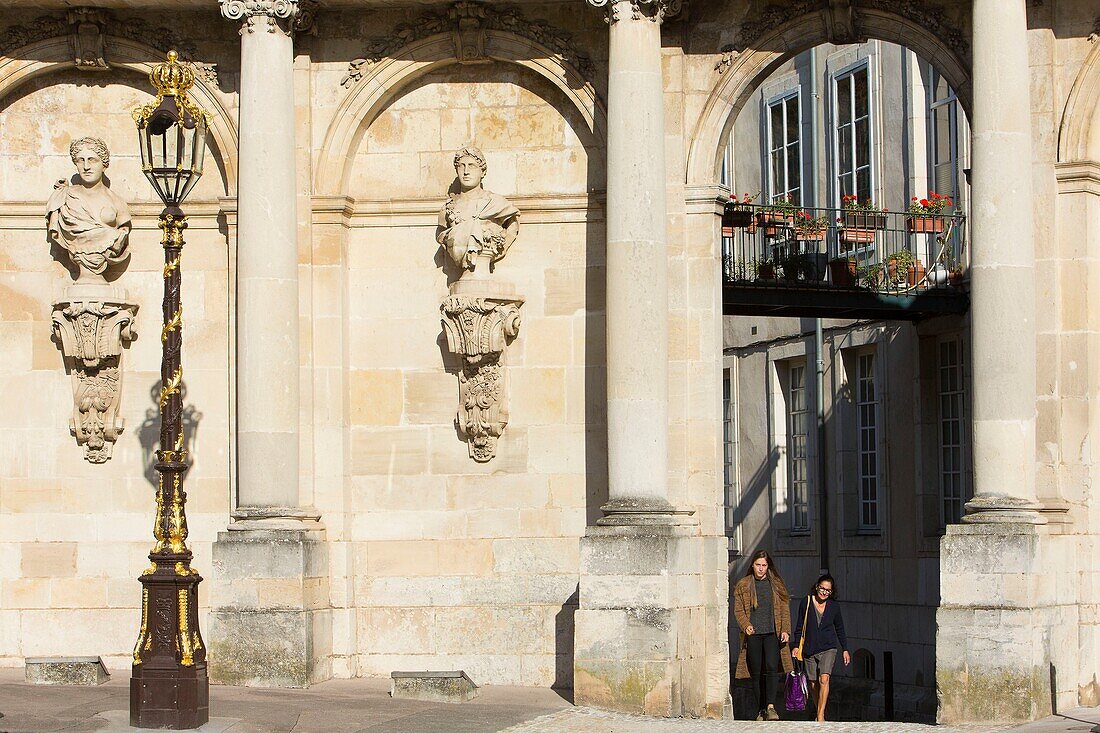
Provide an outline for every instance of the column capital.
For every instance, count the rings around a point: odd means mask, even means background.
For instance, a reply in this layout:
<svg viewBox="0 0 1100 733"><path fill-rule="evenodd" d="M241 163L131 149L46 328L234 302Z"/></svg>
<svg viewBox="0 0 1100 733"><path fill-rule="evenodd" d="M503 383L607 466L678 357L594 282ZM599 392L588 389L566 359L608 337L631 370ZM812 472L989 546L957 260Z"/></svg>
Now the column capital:
<svg viewBox="0 0 1100 733"><path fill-rule="evenodd" d="M666 19L678 15L682 10L685 0L587 0L588 4L598 8L607 7L607 19L610 24L626 18L637 20L644 18L659 23Z"/></svg>
<svg viewBox="0 0 1100 733"><path fill-rule="evenodd" d="M243 20L241 32L246 31L250 33L255 32L257 19L262 19L268 32L273 33L280 31L285 33L289 32L290 24L299 13L299 0L219 0L222 17L232 21ZM287 21L282 27L277 21Z"/></svg>

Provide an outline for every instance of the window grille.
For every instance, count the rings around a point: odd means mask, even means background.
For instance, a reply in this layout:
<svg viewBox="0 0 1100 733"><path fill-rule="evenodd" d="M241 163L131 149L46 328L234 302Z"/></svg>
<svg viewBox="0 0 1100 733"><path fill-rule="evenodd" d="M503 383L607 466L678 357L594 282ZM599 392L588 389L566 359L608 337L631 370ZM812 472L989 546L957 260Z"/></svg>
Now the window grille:
<svg viewBox="0 0 1100 733"><path fill-rule="evenodd" d="M809 531L808 437L809 415L806 399L806 365L792 365L789 370L788 405L788 468L791 520L791 529L795 531Z"/></svg>
<svg viewBox="0 0 1100 733"><path fill-rule="evenodd" d="M964 512L965 493L964 488L964 406L962 346L958 338L939 342L938 355L939 430L941 521L943 525L960 522Z"/></svg>
<svg viewBox="0 0 1100 733"><path fill-rule="evenodd" d="M879 466L878 443L877 398L874 370L875 366L875 353L866 353L858 356L857 395L857 406L859 462L859 529L879 529Z"/></svg>

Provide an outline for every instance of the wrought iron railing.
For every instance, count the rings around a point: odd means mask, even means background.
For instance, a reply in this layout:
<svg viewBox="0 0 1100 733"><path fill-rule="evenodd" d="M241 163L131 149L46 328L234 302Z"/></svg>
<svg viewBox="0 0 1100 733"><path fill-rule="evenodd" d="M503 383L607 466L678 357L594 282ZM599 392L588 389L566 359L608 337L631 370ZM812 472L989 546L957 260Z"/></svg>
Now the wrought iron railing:
<svg viewBox="0 0 1100 733"><path fill-rule="evenodd" d="M724 207L722 226L724 278L729 282L745 287L820 287L869 290L887 294L914 294L928 289L957 287L965 280L968 266L964 216L958 212L923 216L900 212L882 212L802 207L792 208L731 203Z"/></svg>

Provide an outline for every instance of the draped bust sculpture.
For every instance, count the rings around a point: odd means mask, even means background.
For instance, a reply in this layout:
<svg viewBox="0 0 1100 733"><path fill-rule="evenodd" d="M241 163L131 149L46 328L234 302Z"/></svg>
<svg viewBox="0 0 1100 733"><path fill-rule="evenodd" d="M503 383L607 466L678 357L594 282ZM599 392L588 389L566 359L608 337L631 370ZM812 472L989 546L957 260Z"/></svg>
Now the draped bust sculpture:
<svg viewBox="0 0 1100 733"><path fill-rule="evenodd" d="M462 278L472 271L474 278L485 278L489 273L490 263L495 263L504 257L517 236L519 227L519 211L504 197L484 189L482 182L487 170L486 158L480 150L474 147L464 147L454 155L456 181L439 216L437 239L453 262L464 270Z"/></svg>
<svg viewBox="0 0 1100 733"><path fill-rule="evenodd" d="M69 181L59 180L47 203L47 240L66 251L78 269L77 282L104 282L103 274L109 265L125 261L128 257L128 237L131 227L131 219L127 203L109 188L103 177L110 160L108 148L102 140L92 137L83 137L71 143L69 153L78 173Z"/></svg>
<svg viewBox="0 0 1100 733"><path fill-rule="evenodd" d="M515 294L515 285L490 275L492 264L502 259L517 237L520 211L504 197L484 189L481 183L488 169L484 154L475 147L464 147L453 158L456 177L439 217L436 240L463 273L450 286L448 295L441 304L442 322L449 352L459 358L459 404L455 424L468 445L470 457L479 462L490 461L495 455L498 441L509 421L504 355L510 341L517 336L521 323L520 308L525 300Z"/></svg>
<svg viewBox="0 0 1100 733"><path fill-rule="evenodd" d="M71 142L69 152L78 173L70 179L58 180L48 201L46 215L47 241L66 251L78 270L76 281L64 288L61 299L53 304L52 327L72 379L74 403L69 428L88 461L101 464L111 458L113 445L125 426L119 411L124 346L136 337L134 324L138 308L122 287L106 281L104 274L110 265L125 263L129 255L127 247L132 221L127 203L110 189L103 175L111 159L106 145L100 138L84 137Z"/></svg>

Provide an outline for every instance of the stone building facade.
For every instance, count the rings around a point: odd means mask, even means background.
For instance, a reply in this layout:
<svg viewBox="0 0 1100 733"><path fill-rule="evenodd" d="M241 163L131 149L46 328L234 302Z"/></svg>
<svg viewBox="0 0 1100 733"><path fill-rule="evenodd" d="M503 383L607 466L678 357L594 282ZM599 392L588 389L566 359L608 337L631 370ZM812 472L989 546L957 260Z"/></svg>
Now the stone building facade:
<svg viewBox="0 0 1100 733"><path fill-rule="evenodd" d="M18 666L26 656L102 654L114 670L129 665L151 532L160 274L156 200L142 178L130 110L152 98L145 76L171 47L199 67L194 99L214 115L206 173L188 199L183 294L189 517L212 678L223 683L302 686L331 677L383 675L400 668L464 668L477 682L562 686L584 704L658 715L720 716L729 711L728 572L722 465L722 308L718 208L723 150L739 111L775 66L817 44L874 38L906 45L939 68L973 122L972 328L974 502L941 542L936 647L941 720L1033 717L1050 709L1048 663L1058 666L1058 704L1096 703L1095 504L1090 494L1094 318L1087 304L1100 211L1100 54L1092 2L881 2L612 0L494 3L270 0L113 3L74 9L53 0L16 0L0 23L0 387L8 405L0 424L0 662ZM439 307L462 278L435 237L462 146L485 151L485 185L520 211L518 237L491 271L522 303L498 349L507 408L492 457L474 455L456 420L464 359L446 337ZM110 151L109 186L130 208L129 260L112 265L101 300L134 306L132 332L108 364L122 373L91 400L73 399L84 369L51 338L54 314L78 272L64 253L46 243L46 211L57 179L72 175L71 141L97 136ZM95 463L77 438L85 421L112 450ZM1053 507L1066 522L1043 522ZM97 214L121 227L117 211Z"/></svg>

